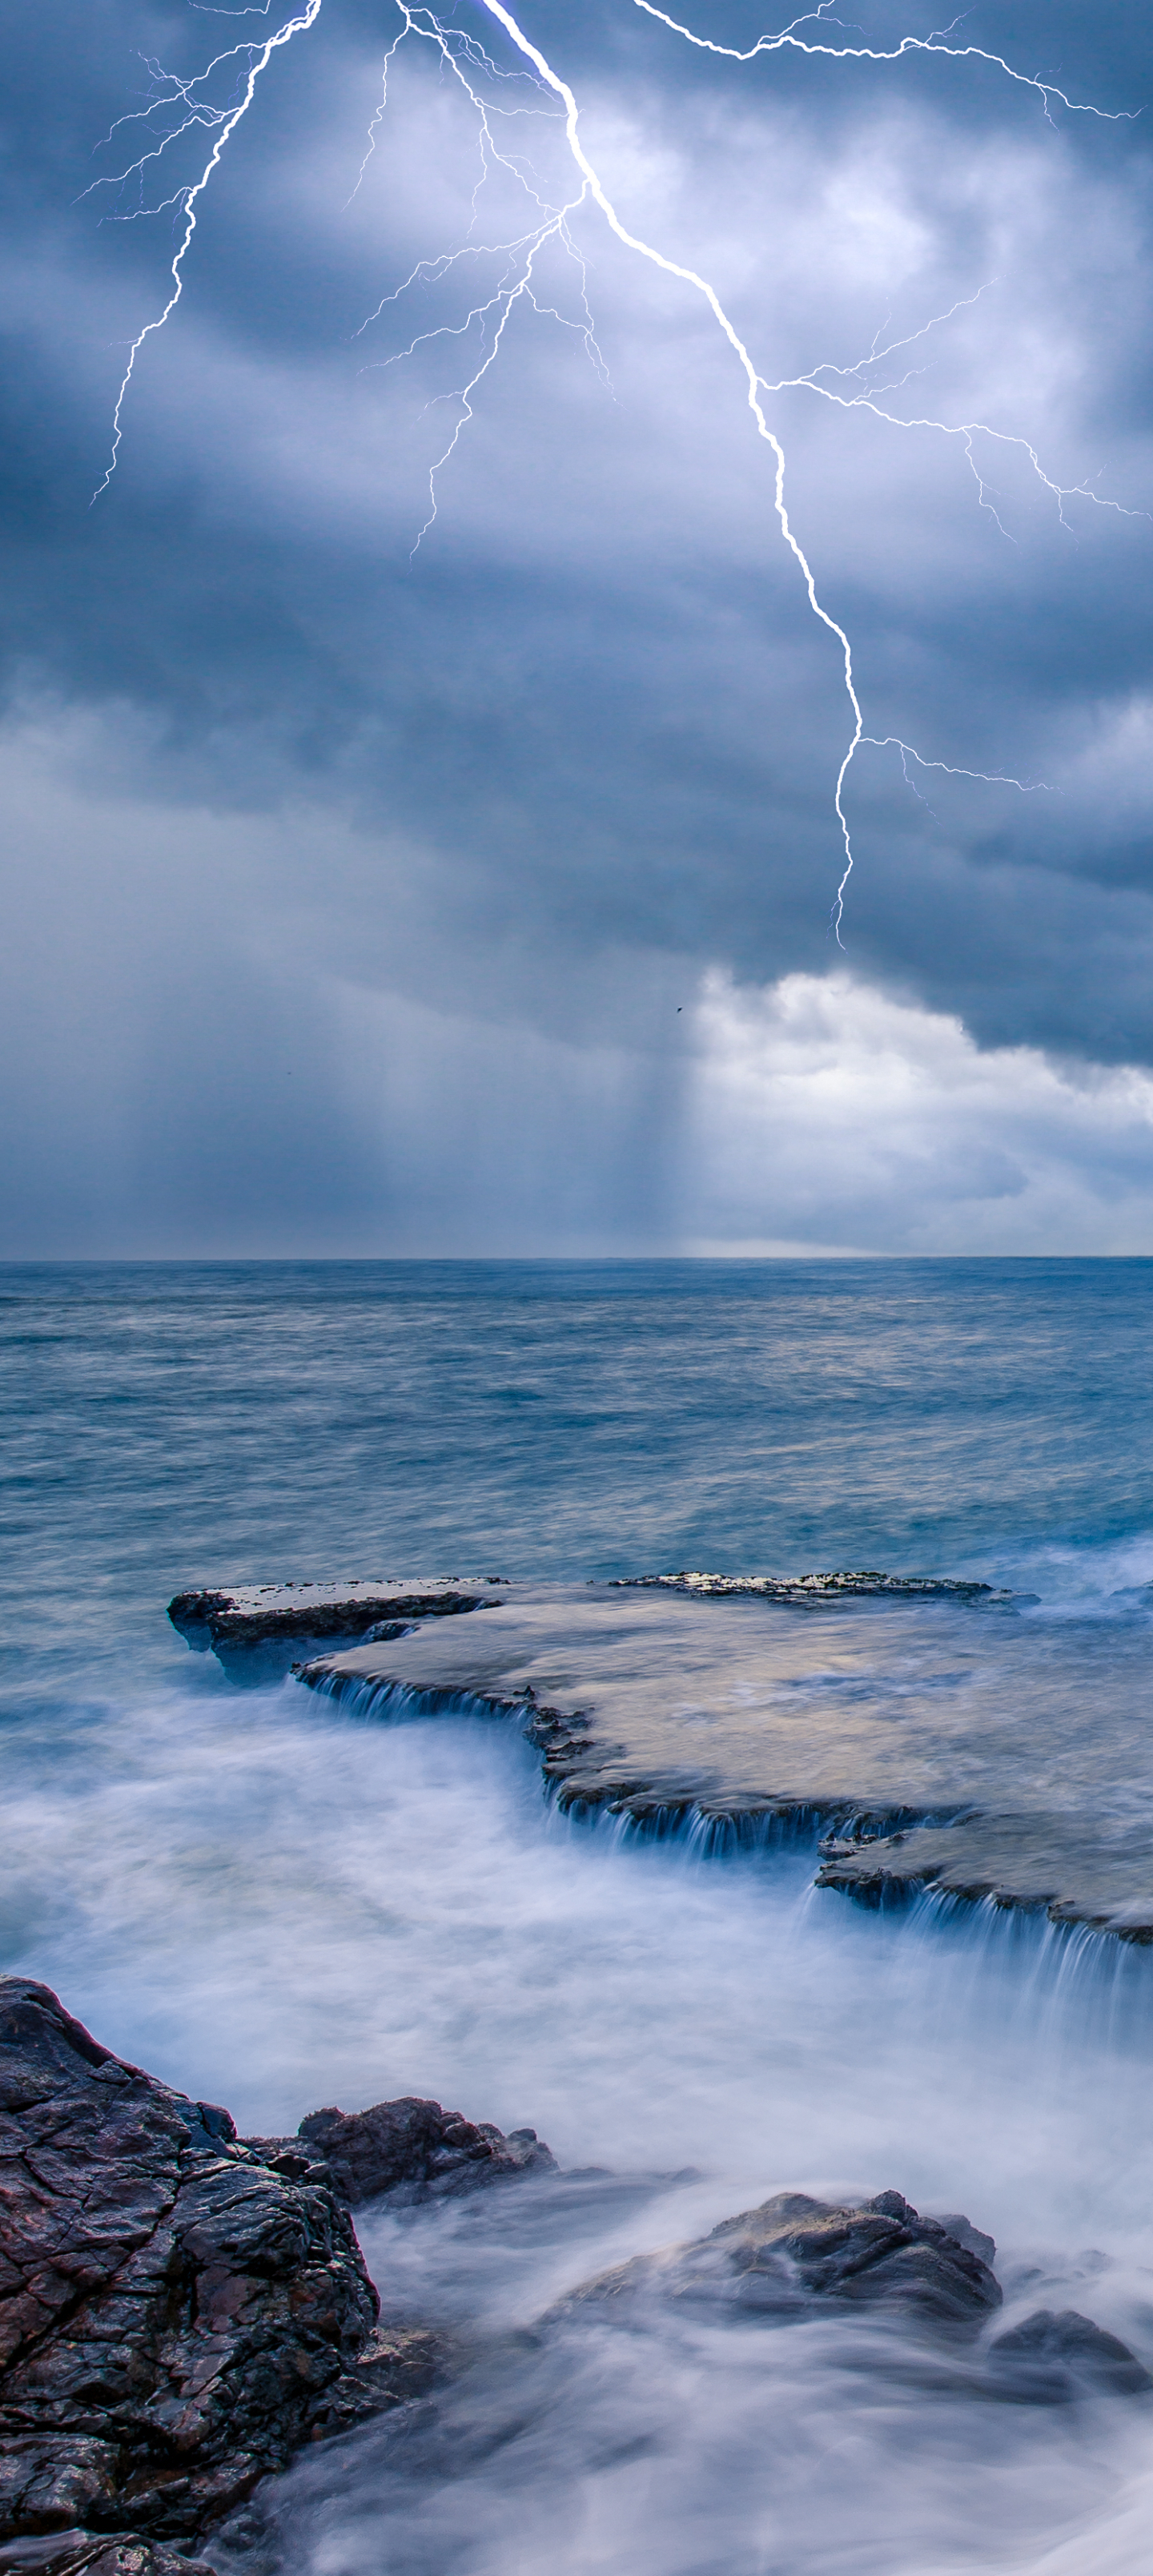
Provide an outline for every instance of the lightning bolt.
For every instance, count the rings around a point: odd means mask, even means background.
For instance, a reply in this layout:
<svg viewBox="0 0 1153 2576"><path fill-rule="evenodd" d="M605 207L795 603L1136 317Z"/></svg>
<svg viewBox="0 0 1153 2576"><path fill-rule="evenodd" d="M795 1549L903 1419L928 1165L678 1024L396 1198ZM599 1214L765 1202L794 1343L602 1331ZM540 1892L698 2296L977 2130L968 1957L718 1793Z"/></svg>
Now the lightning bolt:
<svg viewBox="0 0 1153 2576"><path fill-rule="evenodd" d="M905 784L934 820L938 820L934 810L909 773L908 763L911 759L918 768L987 785L1010 788L1023 795L1056 792L1045 781L1023 781L1003 772L984 773L936 760L926 760L909 744L896 735L879 738L862 735L859 748L894 749L899 753Z"/></svg>
<svg viewBox="0 0 1153 2576"><path fill-rule="evenodd" d="M1012 67L1005 58L974 45L955 46L946 41L960 21L925 38L906 36L891 48L836 45L804 39L796 31L803 26L825 20L832 0L822 0L816 9L795 20L776 36L762 36L748 49L725 46L695 33L648 0L634 0L634 5L697 49L743 64L785 50L837 60L891 63L914 55L943 56L955 61L975 61L997 70L1010 81L1033 90L1040 97L1046 119L1051 124L1050 101L1056 101L1069 112L1097 117L1108 122L1135 121L1137 111L1111 112L1070 98L1055 85Z"/></svg>
<svg viewBox="0 0 1153 2576"><path fill-rule="evenodd" d="M564 106L566 140L587 192L599 207L616 238L663 273L679 280L702 296L737 359L745 379L747 400L759 436L769 448L774 460L774 506L784 540L798 565L814 615L838 641L843 659L844 684L854 719L852 736L838 771L834 795L834 807L843 842L845 864L834 908L834 929L839 945L845 890L853 865L850 829L843 802L844 783L863 732L864 720L855 685L851 644L846 631L820 600L811 566L790 523L785 497L786 454L767 419L760 399L761 379L746 346L711 283L692 268L674 260L630 231L622 222L582 144L578 133L579 109L574 93L525 35L501 0L480 0Z"/></svg>
<svg viewBox="0 0 1153 2576"><path fill-rule="evenodd" d="M1101 497L1087 481L1064 487L1046 473L1034 445L1023 436L998 429L983 421L945 422L935 418L894 413L883 408L878 395L900 392L920 370L910 369L890 385L844 393L821 381L822 377L861 378L865 370L907 350L963 310L971 308L988 289L984 286L974 296L958 299L944 314L932 318L915 332L878 350L875 342L867 357L843 367L824 360L805 375L771 382L761 379L761 390L768 394L805 389L843 410L865 409L891 428L930 431L963 442L966 459L977 486L979 505L993 517L1000 533L1016 543L1001 521L973 449L977 436L1023 452L1035 477L1056 501L1059 524L1072 534L1064 512L1064 501L1078 498L1123 517L1149 519L1150 514Z"/></svg>
<svg viewBox="0 0 1153 2576"><path fill-rule="evenodd" d="M531 199L542 219L518 238L496 244L467 244L434 260L421 260L402 285L386 296L358 330L357 338L413 285L438 283L464 259L505 258L506 271L487 301L473 306L459 325L445 325L417 335L406 348L378 364L389 368L440 338L464 338L478 322L481 326L481 362L467 382L442 399L455 399L461 408L447 445L429 468L429 512L410 551L410 563L437 517L437 477L451 457L467 423L473 416L471 397L495 361L513 309L522 298L540 315L578 333L598 374L607 384L609 375L595 337L587 293L587 270L567 221L585 195L583 187L571 203L559 209L546 204L512 155L501 149L489 121L494 113L506 118L539 113L539 107L489 106L469 77L470 69L508 80L471 38L458 29L447 29L425 8L414 9L407 0L396 0L404 22L385 58L381 100L369 129L369 146L356 183L360 186L387 100L388 75L398 47L409 33L430 41L465 93L478 119L481 171L473 192L471 229L475 229L481 192L495 168L502 168ZM575 324L555 308L540 304L533 289L536 263L550 242L556 242L580 271L582 318Z"/></svg>
<svg viewBox="0 0 1153 2576"><path fill-rule="evenodd" d="M217 126L216 140L199 179L165 202L181 204L185 227L171 263L172 289L161 313L145 324L132 343L113 411L111 456L104 476L93 495L93 502L107 490L116 467L122 434L122 413L138 355L147 338L164 327L182 296L184 280L183 267L197 224L197 202L206 189L233 132L251 106L258 80L276 51L315 24L323 0L307 0L303 10L280 27L262 46L244 44L216 57L195 83L173 83L174 93L188 105L188 114L157 149L146 154L118 179L92 183L119 185L129 176L142 171L147 159L156 158L195 123ZM229 110L219 111L191 95L224 62L246 53L250 57L238 100Z"/></svg>
<svg viewBox="0 0 1153 2576"><path fill-rule="evenodd" d="M467 383L454 392L461 409L447 446L429 471L430 508L413 548L414 554L436 518L436 476L451 457L473 411L471 398L496 359L513 310L522 301L581 334L593 363L605 370L594 336L583 262L571 233L571 218L591 200L622 247L702 298L738 364L756 434L773 459L773 506L783 540L797 566L813 615L836 641L852 720L851 735L838 769L833 799L844 861L830 920L838 946L854 857L844 798L849 771L860 747L897 748L907 782L919 796L906 764L1034 793L1040 790L1019 780L929 761L897 736L866 737L849 635L819 596L813 569L790 519L785 493L786 455L761 398L802 389L844 410L865 409L896 428L934 432L962 443L983 506L1002 525L973 452L980 436L1022 450L1064 517L1063 501L1075 495L1110 509L1086 483L1064 488L1046 474L1030 441L979 422L942 422L883 410L880 397L901 390L917 369L871 391L863 380L868 369L901 355L976 298L966 298L910 335L844 368L825 361L801 377L771 383L761 373L710 280L632 231L622 220L582 142L577 96L500 0L475 0L488 18L503 31L539 93L555 99L577 182L575 194L561 207L546 205L511 154L501 149L489 119L541 111L486 102L476 81L510 81L469 33L441 22L429 8L396 0L402 23L386 54L381 94L353 194L362 182L386 107L389 71L406 36L422 37L438 49L443 67L462 85L478 118L482 167L473 198L474 229L480 192L494 168L501 167L532 197L541 218L517 239L496 245L472 243L417 266L402 286L383 299L373 320L414 284L437 282L464 258L504 256L506 268L489 298L471 308L463 323L419 334L387 366L435 338L463 336L480 323L481 359ZM195 124L214 128L215 142L199 177L163 203L180 207L184 229L171 263L172 288L163 309L134 338L115 404L111 459L94 499L107 489L119 457L123 408L143 342L167 323L183 292L184 265L196 228L198 204L273 55L316 23L323 0L310 0L262 43L244 42L217 56L193 82L171 81L168 94L138 113L146 121L158 107L183 107L181 120L115 179L92 184L121 186L144 171ZM974 45L950 43L955 26L885 48L835 43L799 31L830 26L830 0L746 49L726 46L693 31L648 0L633 4L693 48L740 63L787 50L840 61L897 62L915 54L983 64L1037 94L1050 124L1052 104L1109 122L1130 121L1128 112L1113 113L1069 98L1057 85L1017 70L1005 58ZM537 262L548 243L556 242L580 268L583 319L576 323L537 301L533 286ZM199 93L221 65L246 58L248 67L230 106L218 109Z"/></svg>

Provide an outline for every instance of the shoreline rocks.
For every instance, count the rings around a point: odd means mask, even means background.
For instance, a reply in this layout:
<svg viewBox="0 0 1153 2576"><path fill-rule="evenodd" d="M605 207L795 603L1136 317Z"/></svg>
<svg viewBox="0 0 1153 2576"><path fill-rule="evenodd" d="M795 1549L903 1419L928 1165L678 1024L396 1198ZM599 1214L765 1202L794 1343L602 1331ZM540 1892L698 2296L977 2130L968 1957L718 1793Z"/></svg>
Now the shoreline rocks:
<svg viewBox="0 0 1153 2576"><path fill-rule="evenodd" d="M510 2140L421 2101L379 2105L366 2114L314 2114L308 2140L241 2142L226 2110L184 2096L110 2053L36 1980L0 1976L0 2548L61 2536L52 2566L92 2565L103 2576L166 2576L167 2545L193 2544L306 2441L339 2431L430 2389L449 2359L441 2338L409 2323L380 2325L380 2306L348 2210L381 2189L419 2196L552 2169L551 2154L526 2130Z"/></svg>
<svg viewBox="0 0 1153 2576"><path fill-rule="evenodd" d="M384 2194L405 2202L446 2198L556 2171L555 2158L529 2128L505 2134L419 2097L308 2115L295 2138L239 2139L225 2109L180 2094L103 2048L43 1983L0 1976L0 2559L53 2576L211 2576L204 2538L305 2442L339 2435L442 2386L464 2354L429 2327L382 2319L349 2212ZM787 2191L718 2224L705 2239L637 2257L583 2282L538 2321L537 2334L583 2317L644 2323L644 2302L670 2300L780 2326L827 2311L973 2347L966 2386L1020 2404L1150 2395L1153 2377L1125 2343L1077 2312L1038 2310L987 2340L1002 2299L992 2241L960 2214L932 2219L889 2190L862 2204L836 2205Z"/></svg>
<svg viewBox="0 0 1153 2576"><path fill-rule="evenodd" d="M707 2238L624 2263L582 2285L561 2304L566 2312L590 2304L618 2305L648 2291L679 2301L734 2304L744 2313L782 2320L807 2312L814 2302L885 2308L915 2325L977 2332L988 2315L1002 2305L1002 2291L987 2260L941 2222L923 2217L892 2189L858 2206L834 2206L797 2193L783 2193L716 2226ZM978 2233L963 2219L952 2221L972 2239Z"/></svg>
<svg viewBox="0 0 1153 2576"><path fill-rule="evenodd" d="M1042 2308L994 2340L989 2350L990 2367L1005 2378L1005 2392L1021 2402L1063 2403L1084 2393L1142 2395L1153 2389L1153 2377L1121 2340L1072 2309L1056 2313Z"/></svg>
<svg viewBox="0 0 1153 2576"><path fill-rule="evenodd" d="M1005 2296L993 2270L995 2242L959 2213L936 2219L918 2212L894 2189L866 2201L842 2206L787 2191L714 2227L707 2237L627 2260L581 2284L559 2301L542 2324L561 2326L588 2319L635 2328L651 2321L654 2308L666 2303L714 2324L726 2315L780 2329L831 2312L892 2331L922 2343L930 2364L934 2342L964 2368L957 2386L983 2398L1028 2405L1062 2405L1084 2399L1149 2397L1153 2375L1121 2339L1076 2311L1037 2310L990 2338ZM869 2364L877 2363L877 2346L868 2344Z"/></svg>
<svg viewBox="0 0 1153 2576"><path fill-rule="evenodd" d="M506 2135L491 2123L474 2124L434 2102L407 2096L351 2116L333 2108L319 2111L302 2121L297 2137L322 2158L334 2189L350 2208L384 2194L404 2203L451 2197L530 2174L557 2171L556 2158L530 2127Z"/></svg>

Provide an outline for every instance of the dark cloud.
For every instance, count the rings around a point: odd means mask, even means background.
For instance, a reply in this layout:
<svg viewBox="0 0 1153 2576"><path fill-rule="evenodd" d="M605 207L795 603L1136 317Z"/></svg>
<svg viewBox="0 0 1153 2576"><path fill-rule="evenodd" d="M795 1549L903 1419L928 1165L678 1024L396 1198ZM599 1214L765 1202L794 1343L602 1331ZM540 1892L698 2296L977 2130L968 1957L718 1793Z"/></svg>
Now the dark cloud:
<svg viewBox="0 0 1153 2576"><path fill-rule="evenodd" d="M479 164L462 104L426 61L402 59L378 153L350 205L390 13L347 0L277 61L211 187L178 314L142 352L115 479L95 507L124 342L161 301L172 216L124 223L128 199L80 193L115 157L92 148L143 92L142 56L189 69L253 22L104 0L13 26L8 80L4 643L13 760L53 844L53 917L75 916L138 1043L123 1062L104 1009L67 1014L31 972L18 994L24 1089L35 1095L8 1198L21 1247L77 1248L103 1209L100 1246L227 1247L247 1220L262 1245L401 1243L449 1249L454 1204L484 1249L484 1188L506 1197L506 1239L655 1240L679 1230L674 1140L688 1082L675 1010L716 967L750 988L838 966L827 923L841 864L830 792L847 733L835 640L814 622L772 516L771 459L752 435L739 371L697 299L631 260L589 214L577 223L610 389L573 330L518 311L439 492L440 518L410 563L461 342L383 366L416 329L464 317L459 284L424 290L353 335L416 260L462 238ZM909 1009L959 1017L978 1042L1112 1064L1153 1060L1153 914L1147 777L1152 522L1055 501L1011 448L977 447L1005 533L983 507L959 439L886 427L797 391L769 406L789 452L789 503L828 605L850 631L869 732L905 734L933 761L1052 783L1043 797L916 772L919 804L892 753L861 753L849 785L857 858L845 931L851 968ZM960 298L981 298L886 371L894 405L1021 430L1057 481L1150 510L1148 126L1069 117L979 66L710 63L620 0L581 10L544 0L525 21L587 98L588 138L628 221L711 274L771 377L909 335ZM1036 5L973 11L962 32L1111 109L1143 105L1149 57L1142 12ZM406 1108L391 1137L350 1066L360 1045ZM522 1140L489 1170L477 1127L449 1148L466 1100ZM760 6L700 9L709 33L752 42ZM153 838L155 865L133 864L127 937L116 836ZM28 855L27 955L45 934L45 874ZM305 1104L286 1117L279 1061L295 1028ZM575 272L553 260L544 297L578 320ZM517 210L494 181L484 215L502 239ZM904 30L885 0L868 21L880 40ZM394 1044L356 1015L393 1010ZM552 181L555 127L532 146Z"/></svg>

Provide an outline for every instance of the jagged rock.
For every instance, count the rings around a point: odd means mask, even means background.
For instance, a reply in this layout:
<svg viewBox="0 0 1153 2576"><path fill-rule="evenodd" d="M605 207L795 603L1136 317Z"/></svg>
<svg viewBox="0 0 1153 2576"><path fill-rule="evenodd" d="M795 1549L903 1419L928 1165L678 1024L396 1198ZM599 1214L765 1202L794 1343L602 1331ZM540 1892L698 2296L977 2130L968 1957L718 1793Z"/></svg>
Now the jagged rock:
<svg viewBox="0 0 1153 2576"><path fill-rule="evenodd" d="M214 2576L214 2572L204 2559L191 2557L134 2534L111 2537L78 2530L60 2534L57 2544L29 2543L30 2551L35 2545L35 2558L18 2555L19 2545L4 2552L4 2565L10 2576L26 2566L29 2576Z"/></svg>
<svg viewBox="0 0 1153 2576"><path fill-rule="evenodd" d="M959 2213L936 2213L936 2223L960 2244L976 2255L991 2269L996 2257L996 2244L993 2237L975 2227L967 2217Z"/></svg>
<svg viewBox="0 0 1153 2576"><path fill-rule="evenodd" d="M297 2141L264 2141L290 2155L301 2143L320 2159L334 2189L353 2208L385 2192L407 2201L454 2196L528 2173L556 2170L556 2160L531 2128L505 2135L491 2123L474 2124L434 2102L406 2096L350 2115L333 2108L319 2110L301 2122Z"/></svg>
<svg viewBox="0 0 1153 2576"><path fill-rule="evenodd" d="M274 2171L238 2142L228 2113L186 2098L110 2054L64 2008L46 1985L0 1977L0 2540L61 2531L86 2548L95 2535L125 2535L100 2563L101 2576L167 2576L154 2542L193 2539L330 2416L370 2392L378 2403L397 2402L424 2356L371 2343L379 2308L345 2205L326 2180Z"/></svg>
<svg viewBox="0 0 1153 2576"><path fill-rule="evenodd" d="M1153 2378L1129 2348L1119 2339L1074 2310L1055 2312L1041 2309L995 2339L990 2351L991 2368L1006 2384L1006 2393L1036 2402L1063 2402L1089 2390L1118 2394L1139 2394L1153 2389Z"/></svg>
<svg viewBox="0 0 1153 2576"><path fill-rule="evenodd" d="M750 2311L778 2318L803 2312L814 2299L887 2306L927 2324L975 2330L1003 2296L988 2264L934 2220L923 2218L896 2192L888 2191L859 2207L832 2206L801 2194L781 2193L755 2209L723 2222L704 2240L632 2260L581 2286L562 2303L564 2311L585 2303L610 2304L647 2292L677 2299L733 2302Z"/></svg>
<svg viewBox="0 0 1153 2576"><path fill-rule="evenodd" d="M312 2410L312 2434L334 2435L408 2400L426 2395L448 2373L454 2350L448 2338L418 2327L389 2326L376 2328L351 2369L330 2382Z"/></svg>

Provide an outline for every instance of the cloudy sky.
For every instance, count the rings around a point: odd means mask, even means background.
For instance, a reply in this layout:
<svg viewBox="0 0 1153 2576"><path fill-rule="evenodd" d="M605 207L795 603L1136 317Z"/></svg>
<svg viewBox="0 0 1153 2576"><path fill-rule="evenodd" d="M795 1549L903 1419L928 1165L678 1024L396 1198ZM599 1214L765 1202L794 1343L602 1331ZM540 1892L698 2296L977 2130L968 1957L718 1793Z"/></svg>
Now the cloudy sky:
<svg viewBox="0 0 1153 2576"><path fill-rule="evenodd" d="M577 193L561 117L477 0L444 17L450 51L483 40L493 68L470 75L494 142L422 18L391 60L387 106L358 186L396 0L324 0L313 27L276 52L202 199L180 307L137 357L114 475L99 498L127 345L164 304L184 190L202 168L247 56L185 93L199 121L123 185L110 184L178 122L169 102L219 51L276 30L288 0L234 18L175 0L59 0L11 15L6 80L4 723L3 1249L9 1256L633 1252L736 1248L1153 1252L1151 46L1136 0L984 0L953 34L1106 114L1075 113L987 63L917 53L884 65L778 52L742 65L688 44L628 0L524 0L519 22L580 99L583 144L626 228L709 279L765 383L790 515L826 610L849 634L866 735L917 749L860 747L844 785L855 859L838 946L829 922L843 863L833 792L853 728L837 638L814 617L774 512L774 462L749 413L742 369L700 294L626 250L587 201L540 245L525 294L523 240ZM880 0L824 39L881 49L935 21ZM696 0L695 32L736 48L763 32L760 0ZM428 487L503 316L505 329L450 460Z"/></svg>

